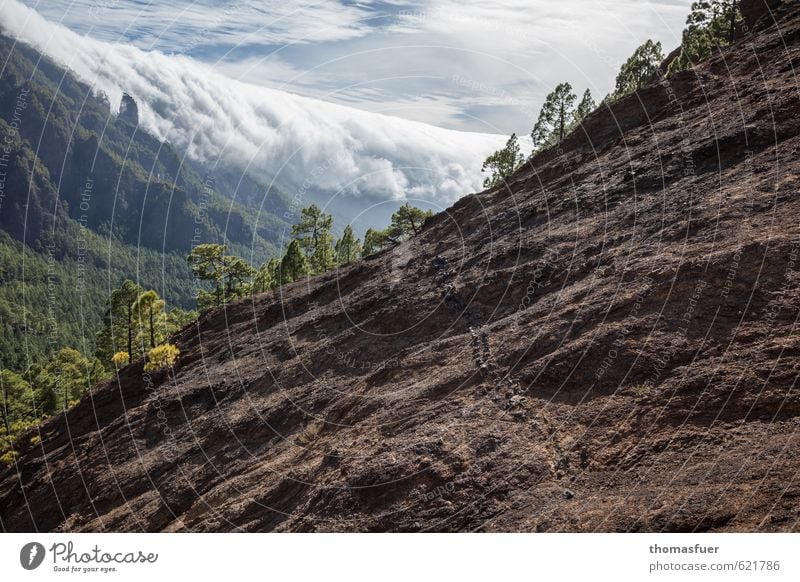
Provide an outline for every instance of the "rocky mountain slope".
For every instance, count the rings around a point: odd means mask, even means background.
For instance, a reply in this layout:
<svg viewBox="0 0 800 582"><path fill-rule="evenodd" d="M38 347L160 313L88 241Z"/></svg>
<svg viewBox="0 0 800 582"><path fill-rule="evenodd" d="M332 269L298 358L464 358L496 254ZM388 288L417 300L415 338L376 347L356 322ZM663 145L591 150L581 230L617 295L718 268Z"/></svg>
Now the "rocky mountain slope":
<svg viewBox="0 0 800 582"><path fill-rule="evenodd" d="M212 312L175 338L182 355L173 373L144 374L141 361L122 370L117 380L98 387L73 410L44 424L17 464L0 475L0 524L4 530L119 531L617 531L798 530L800 394L798 394L800 209L800 95L795 70L800 60L800 10L788 4L775 13L777 25L751 33L722 54L597 112L559 150L542 153L512 178L507 188L467 196L429 222L421 235L390 251L340 270Z"/></svg>

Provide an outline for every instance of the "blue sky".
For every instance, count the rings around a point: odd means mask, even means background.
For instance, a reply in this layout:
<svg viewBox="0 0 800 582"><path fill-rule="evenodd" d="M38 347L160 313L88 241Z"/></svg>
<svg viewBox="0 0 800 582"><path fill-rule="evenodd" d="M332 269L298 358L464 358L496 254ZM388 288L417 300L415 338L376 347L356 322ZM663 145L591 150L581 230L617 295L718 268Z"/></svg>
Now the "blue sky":
<svg viewBox="0 0 800 582"><path fill-rule="evenodd" d="M677 46L691 0L499 0L351 1L248 0L228 2L176 0L161 3L141 0L23 0L50 21L60 22L75 31L106 42L132 44L141 49L184 55L213 67L216 71L246 82L453 129L491 133L529 133L544 96L557 82L570 81L578 93L589 87L599 101L612 87L617 68L638 45L649 38L662 41L666 52Z"/></svg>

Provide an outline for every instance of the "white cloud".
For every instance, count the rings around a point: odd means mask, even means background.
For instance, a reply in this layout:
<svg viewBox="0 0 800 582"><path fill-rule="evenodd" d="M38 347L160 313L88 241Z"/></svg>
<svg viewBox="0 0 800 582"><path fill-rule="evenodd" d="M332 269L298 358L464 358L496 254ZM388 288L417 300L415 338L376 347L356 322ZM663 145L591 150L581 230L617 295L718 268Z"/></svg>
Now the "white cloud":
<svg viewBox="0 0 800 582"><path fill-rule="evenodd" d="M124 90L138 101L142 125L196 159L249 169L263 180L275 179L275 183L290 194L303 189L396 199L406 197L424 198L445 205L465 194L480 189L480 165L486 155L503 144L507 136L458 132L303 97L276 90L235 81L189 58L142 50L128 44L114 44L79 35L64 27L47 21L36 12L15 1L8 0L0 5L1 25L13 35L30 44L71 68L81 77L117 102Z"/></svg>
<svg viewBox="0 0 800 582"><path fill-rule="evenodd" d="M258 44L276 44L337 41L357 37L367 33L370 28L364 23L369 14L362 6L341 4L329 1L287 0L237 0L220 2L213 0L175 0L171 2L122 0L24 0L51 21L60 21L81 32L91 32L92 37L113 42L126 38L139 48L162 50L166 52L186 52L200 45L253 43Z"/></svg>
<svg viewBox="0 0 800 582"><path fill-rule="evenodd" d="M570 81L578 93L589 87L598 99L611 91L618 69L638 45L650 38L662 42L666 53L678 45L691 0L493 0L423 0L368 21L376 25L371 32L340 42L314 43L274 48L267 54L233 48L218 65L221 70L232 76L244 73L249 81L375 110L383 105L399 104L398 115L452 128L489 132L528 134L546 94L559 82ZM435 100L436 108L403 107L403 103L414 104L421 96ZM470 82L453 83L455 77Z"/></svg>
<svg viewBox="0 0 800 582"><path fill-rule="evenodd" d="M210 64L228 76L272 88L466 131L529 134L539 108L547 93L559 82L570 81L579 93L588 86L598 99L611 90L619 67L637 46L649 38L662 41L667 52L677 45L692 0L400 0L173 0L169 3L137 0L22 0L49 18L99 40L122 40L139 48L181 53ZM475 84L453 84L453 77L472 79Z"/></svg>

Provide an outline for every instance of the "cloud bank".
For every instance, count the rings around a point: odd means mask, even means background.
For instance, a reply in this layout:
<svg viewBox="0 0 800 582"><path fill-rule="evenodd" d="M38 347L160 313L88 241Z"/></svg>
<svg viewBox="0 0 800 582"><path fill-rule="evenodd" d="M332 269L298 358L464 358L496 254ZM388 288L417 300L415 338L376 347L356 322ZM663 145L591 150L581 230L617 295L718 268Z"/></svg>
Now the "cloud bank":
<svg viewBox="0 0 800 582"><path fill-rule="evenodd" d="M480 165L487 154L503 145L508 136L460 132L361 110L236 81L190 58L142 50L129 44L114 44L79 35L63 26L48 21L33 10L13 0L0 3L0 24L6 32L38 49L69 68L96 89L104 91L115 104L126 91L138 101L141 125L198 161L242 169L290 194L313 191L394 200L406 198L423 199L445 206L467 193L481 189Z"/></svg>
<svg viewBox="0 0 800 582"><path fill-rule="evenodd" d="M139 0L20 0L53 22L58 21L76 32L102 41L123 42L142 49L181 54L214 66L215 70L246 82L374 112L388 114L461 131L529 134L544 98L557 84L568 80L579 94L589 87L598 100L611 91L620 66L640 44L649 39L662 42L666 53L678 45L692 0L414 0L174 0L159 2ZM454 83L453 78L472 79L474 83Z"/></svg>

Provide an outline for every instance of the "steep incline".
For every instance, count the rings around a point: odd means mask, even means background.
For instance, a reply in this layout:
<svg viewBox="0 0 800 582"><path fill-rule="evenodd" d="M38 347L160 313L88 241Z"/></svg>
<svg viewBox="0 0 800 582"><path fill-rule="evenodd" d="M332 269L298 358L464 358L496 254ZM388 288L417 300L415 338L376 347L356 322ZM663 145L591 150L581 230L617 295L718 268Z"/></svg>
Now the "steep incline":
<svg viewBox="0 0 800 582"><path fill-rule="evenodd" d="M572 136L561 150L539 155L503 189L466 197L436 217L415 240L351 267L213 312L176 338L182 354L174 375L143 376L141 362L130 366L69 413L44 425L41 444L28 446L18 466L0 475L0 518L6 530L453 530L576 531L798 530L800 396L796 386L800 356L799 313L800 197L800 95L794 68L800 63L800 12L785 7L778 26L744 40L718 57L591 115L583 132Z"/></svg>

